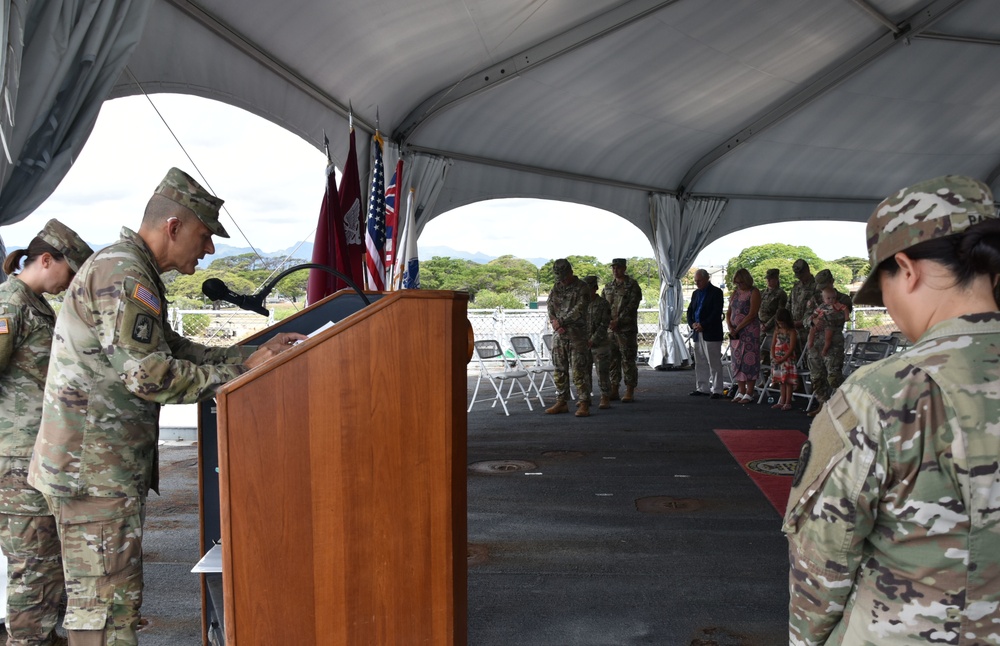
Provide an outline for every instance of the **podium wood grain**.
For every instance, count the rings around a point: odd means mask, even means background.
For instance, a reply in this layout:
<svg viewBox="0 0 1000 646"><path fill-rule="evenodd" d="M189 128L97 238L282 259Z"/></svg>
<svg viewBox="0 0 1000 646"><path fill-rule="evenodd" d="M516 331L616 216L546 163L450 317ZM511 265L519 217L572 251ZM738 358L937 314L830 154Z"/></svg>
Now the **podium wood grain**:
<svg viewBox="0 0 1000 646"><path fill-rule="evenodd" d="M467 297L461 293L413 291L387 295L328 330L226 385L217 395L226 637L228 646L251 646L267 644L463 646L466 642L466 411Z"/></svg>

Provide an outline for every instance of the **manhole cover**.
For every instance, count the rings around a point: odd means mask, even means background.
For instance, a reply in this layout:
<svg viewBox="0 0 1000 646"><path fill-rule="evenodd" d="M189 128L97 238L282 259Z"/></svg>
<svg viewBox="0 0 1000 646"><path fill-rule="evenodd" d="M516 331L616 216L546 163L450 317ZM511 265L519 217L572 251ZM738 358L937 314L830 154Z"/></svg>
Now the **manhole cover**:
<svg viewBox="0 0 1000 646"><path fill-rule="evenodd" d="M696 511L704 506L704 502L698 499L684 498L678 498L663 496L656 496L652 497L640 498L635 501L636 509L641 512L648 513L672 513Z"/></svg>
<svg viewBox="0 0 1000 646"><path fill-rule="evenodd" d="M493 475L529 471L537 468L536 464L530 461L516 460L495 460L491 461L486 461L476 462L469 465L469 470L475 473Z"/></svg>
<svg viewBox="0 0 1000 646"><path fill-rule="evenodd" d="M467 564L470 566L483 564L488 561L489 557L488 545L481 544L467 543Z"/></svg>
<svg viewBox="0 0 1000 646"><path fill-rule="evenodd" d="M547 451L542 453L543 457L555 459L574 459L583 457L585 455L583 451L567 450L556 450L552 451Z"/></svg>

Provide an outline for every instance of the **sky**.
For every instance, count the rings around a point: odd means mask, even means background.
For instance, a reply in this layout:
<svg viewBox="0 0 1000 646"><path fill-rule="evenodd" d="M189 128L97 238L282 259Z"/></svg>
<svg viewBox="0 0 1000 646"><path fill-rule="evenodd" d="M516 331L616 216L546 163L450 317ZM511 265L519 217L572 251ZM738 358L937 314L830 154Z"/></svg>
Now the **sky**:
<svg viewBox="0 0 1000 646"><path fill-rule="evenodd" d="M224 243L238 247L252 246L266 252L281 250L312 239L325 184L325 155L302 139L265 119L226 104L193 96L160 94L147 97L129 97L106 102L93 132L78 160L50 198L24 221L0 228L6 246L26 246L49 218L57 218L94 245L116 241L121 225L137 228L145 203L171 165L185 170L226 201L222 221L233 238ZM590 255L605 263L616 257L653 257L652 249L644 234L632 224L606 211L576 204L529 199L503 199L465 206L435 218L425 226L417 245L421 248L440 246L493 256L509 254L524 258L555 258L571 255ZM774 242L810 246L820 258L831 260L844 256L867 257L863 223L814 222L769 224L726 236L706 247L695 262L697 266L722 265L746 247ZM574 221L573 233L563 225Z"/></svg>

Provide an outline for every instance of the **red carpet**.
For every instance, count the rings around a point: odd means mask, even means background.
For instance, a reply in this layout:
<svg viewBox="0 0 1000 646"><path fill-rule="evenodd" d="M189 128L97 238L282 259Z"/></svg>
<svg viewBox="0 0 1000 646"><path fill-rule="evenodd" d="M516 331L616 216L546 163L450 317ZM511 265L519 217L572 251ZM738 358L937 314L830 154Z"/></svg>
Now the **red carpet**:
<svg viewBox="0 0 1000 646"><path fill-rule="evenodd" d="M714 432L780 514L784 514L795 468L802 444L806 441L807 435L797 430L718 430Z"/></svg>

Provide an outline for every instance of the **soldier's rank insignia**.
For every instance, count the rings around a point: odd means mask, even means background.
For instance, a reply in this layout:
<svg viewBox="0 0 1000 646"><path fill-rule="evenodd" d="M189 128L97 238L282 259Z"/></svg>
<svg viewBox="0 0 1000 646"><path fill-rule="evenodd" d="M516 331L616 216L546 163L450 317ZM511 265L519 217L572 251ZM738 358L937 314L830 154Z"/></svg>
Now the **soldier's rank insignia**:
<svg viewBox="0 0 1000 646"><path fill-rule="evenodd" d="M132 339L140 343L149 343L152 338L154 319L146 314L138 313L132 331Z"/></svg>

